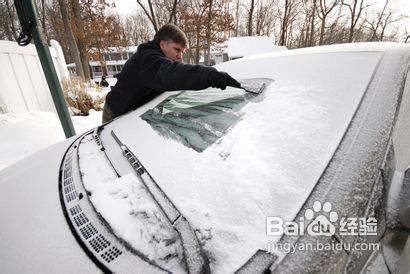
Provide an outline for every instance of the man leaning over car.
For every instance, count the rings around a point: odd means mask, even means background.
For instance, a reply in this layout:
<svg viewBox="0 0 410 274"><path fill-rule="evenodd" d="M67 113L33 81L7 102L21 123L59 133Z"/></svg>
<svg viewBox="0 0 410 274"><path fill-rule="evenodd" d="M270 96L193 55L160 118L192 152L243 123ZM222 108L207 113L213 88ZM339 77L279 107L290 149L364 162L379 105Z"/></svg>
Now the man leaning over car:
<svg viewBox="0 0 410 274"><path fill-rule="evenodd" d="M228 74L207 66L187 64L182 63L182 55L187 45L187 39L184 33L177 26L170 24L166 24L160 28L155 35L153 40L139 45L137 51L125 64L121 72L115 76L118 79L116 84L107 95L103 111L103 123L113 119L118 116L135 109L151 100L160 94L165 91L186 90L198 90L210 87L215 87L224 90L227 86L240 87L240 84Z"/></svg>

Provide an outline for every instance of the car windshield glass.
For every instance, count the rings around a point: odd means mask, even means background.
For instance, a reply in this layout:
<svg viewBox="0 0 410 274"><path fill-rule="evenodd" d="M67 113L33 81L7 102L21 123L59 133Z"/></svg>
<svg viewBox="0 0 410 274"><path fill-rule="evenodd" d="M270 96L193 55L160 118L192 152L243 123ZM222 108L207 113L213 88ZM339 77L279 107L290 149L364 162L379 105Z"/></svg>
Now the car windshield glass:
<svg viewBox="0 0 410 274"><path fill-rule="evenodd" d="M141 118L146 121L161 135L176 140L184 145L197 151L201 152L214 143L222 136L236 123L240 120L241 116L240 109L256 96L240 89L228 87L226 90L213 89L211 88L199 91L184 91L179 94L168 97L153 109L151 109L141 115Z"/></svg>

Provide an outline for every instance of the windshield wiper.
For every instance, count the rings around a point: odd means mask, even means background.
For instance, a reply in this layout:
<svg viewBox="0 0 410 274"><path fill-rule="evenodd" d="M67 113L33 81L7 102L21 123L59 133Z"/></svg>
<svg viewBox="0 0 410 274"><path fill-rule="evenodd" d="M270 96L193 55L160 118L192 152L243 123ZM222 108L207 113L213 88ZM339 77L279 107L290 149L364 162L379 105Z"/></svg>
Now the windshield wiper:
<svg viewBox="0 0 410 274"><path fill-rule="evenodd" d="M117 135L111 130L111 134L120 147L123 154L130 164L154 200L162 211L173 227L178 233L181 239L187 267L189 273L210 273L209 263L208 259L202 250L193 228L186 219L175 206L164 192L158 185L152 177L133 153L129 149L125 144L121 142Z"/></svg>
<svg viewBox="0 0 410 274"><path fill-rule="evenodd" d="M97 146L98 146L99 150L103 152L105 156L115 173L116 173L117 177L121 177L120 176L113 164L110 158L107 154L103 143L100 136L101 131L104 129L104 126L100 126L96 128L95 128L92 134L93 139Z"/></svg>

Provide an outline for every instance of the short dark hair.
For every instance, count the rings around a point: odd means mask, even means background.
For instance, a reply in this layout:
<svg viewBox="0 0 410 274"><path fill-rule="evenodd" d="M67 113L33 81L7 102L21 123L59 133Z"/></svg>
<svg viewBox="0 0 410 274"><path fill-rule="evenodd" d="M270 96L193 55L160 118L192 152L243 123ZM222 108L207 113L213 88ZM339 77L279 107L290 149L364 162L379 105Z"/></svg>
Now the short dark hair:
<svg viewBox="0 0 410 274"><path fill-rule="evenodd" d="M181 29L176 26L172 24L165 24L158 30L154 37L154 41L158 43L162 40L168 41L170 40L176 43L181 43L185 48L187 45L187 39L185 34Z"/></svg>

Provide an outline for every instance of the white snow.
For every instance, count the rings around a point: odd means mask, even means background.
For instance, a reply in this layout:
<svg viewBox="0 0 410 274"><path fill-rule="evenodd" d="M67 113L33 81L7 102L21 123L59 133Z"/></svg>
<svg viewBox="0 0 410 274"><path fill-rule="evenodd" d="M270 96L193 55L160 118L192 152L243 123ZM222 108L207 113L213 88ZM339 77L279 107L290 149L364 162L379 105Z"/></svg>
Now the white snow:
<svg viewBox="0 0 410 274"><path fill-rule="evenodd" d="M65 136L57 114L53 112L39 111L31 111L33 112L5 113L0 115L0 170L17 161L48 146L64 140ZM102 120L102 111L90 110L89 116L72 116L73 125L77 134L84 132L101 124ZM105 96L111 87L103 87L101 93L92 88L87 88L86 91L94 98ZM106 79L110 86L114 86L118 79L110 77ZM100 82L101 78L91 80Z"/></svg>
<svg viewBox="0 0 410 274"><path fill-rule="evenodd" d="M170 95L165 94L134 112L106 126L105 131L114 130L140 160L163 190L196 230L211 264L211 270L215 273L230 273L238 269L259 249L266 249L266 242L279 239L266 237L266 216L280 216L289 222L293 219L308 196L338 145L359 103L381 55L376 45L373 52L347 53L343 45L338 52L319 55L315 54L317 49L307 49L291 53L287 56L281 52L222 64L217 67L237 78L269 77L275 80L260 97L261 101L250 103L240 110L243 119L221 139L203 152L199 153L173 140L162 137L138 116ZM91 141L90 146L82 145L80 163L87 189L91 191L93 203L119 236L154 260L163 258L173 247L161 247L161 240L172 239L173 235L166 229L159 227L163 218L134 174L126 172L119 178L112 172L102 154L94 148ZM65 138L55 113L34 112L22 115L0 114L0 169L27 154ZM100 124L102 114L92 111L89 118L73 117L77 133ZM107 153L118 151L118 146L111 140L103 140ZM140 244L161 233L160 245ZM173 259L170 267L180 267ZM180 250L176 247L172 252L179 254ZM112 158L120 157L113 152ZM154 221L150 225L143 221Z"/></svg>
<svg viewBox="0 0 410 274"><path fill-rule="evenodd" d="M229 58L236 58L247 57L255 55L274 52L287 50L286 46L278 46L274 45L272 39L266 36L249 36L245 37L231 37L228 39L226 52L228 53Z"/></svg>
<svg viewBox="0 0 410 274"><path fill-rule="evenodd" d="M241 110L243 119L215 144L200 154L173 140L162 137L139 117L145 110L140 109L107 127L108 132L113 128L119 137L137 156L160 186L196 230L201 239L207 239L203 248L210 259L212 271L216 273L229 273L238 269L259 249L266 249L266 242L279 239L266 237L266 216L279 216L288 221L293 219L312 190L338 145L359 103L381 55L377 52L351 54L337 52L332 54L314 55L301 55L255 60L242 59L234 62L221 64L219 68L238 78L266 77L276 79L263 93L259 102L250 103ZM160 98L148 104L146 108L151 108L170 94L165 94Z"/></svg>
<svg viewBox="0 0 410 274"><path fill-rule="evenodd" d="M184 271L183 267L183 250L177 233L162 214L140 180L133 173L127 174L119 178L117 176L104 155L98 148L90 135L84 139L80 145L79 155L80 159L80 168L83 175L83 182L86 189L92 193L91 200L97 211L101 213L116 234L129 243L134 248L159 265L175 273L180 273Z"/></svg>
<svg viewBox="0 0 410 274"><path fill-rule="evenodd" d="M12 113L0 114L0 170L17 161L29 155L42 149L65 139L65 136L57 114L52 112L33 111L35 112L19 113L20 114ZM89 116L73 116L72 119L77 134L84 132L101 124L102 112L91 110Z"/></svg>
<svg viewBox="0 0 410 274"><path fill-rule="evenodd" d="M281 216L289 221L299 210L300 202L306 198L331 156L329 147L336 148L338 140L332 133L331 116L331 108L320 101L321 93L327 92L317 87L304 86L293 83L277 81L267 90L265 99L259 103L250 103L241 111L247 114L219 143L199 154L171 140L163 140L142 121L136 120L136 128L120 128L117 132L137 155L164 190L202 237L205 233L209 238L204 247L205 251L210 254L213 271L217 273L228 273L237 269L259 249L264 249L268 240L266 236L266 216ZM132 138L143 133L147 138ZM292 204L288 203L292 196ZM270 120L271 125L265 124ZM271 117L267 121L264 117ZM267 146L268 141L272 146Z"/></svg>

